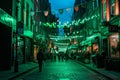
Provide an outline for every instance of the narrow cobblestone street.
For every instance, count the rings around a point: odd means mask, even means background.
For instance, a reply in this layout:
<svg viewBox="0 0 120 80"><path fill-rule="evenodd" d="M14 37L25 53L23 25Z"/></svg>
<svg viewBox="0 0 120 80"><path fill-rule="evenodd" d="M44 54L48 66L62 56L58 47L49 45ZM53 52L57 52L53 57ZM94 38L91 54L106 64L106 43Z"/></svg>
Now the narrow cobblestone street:
<svg viewBox="0 0 120 80"><path fill-rule="evenodd" d="M120 80L120 0L0 0L0 58L0 80Z"/></svg>
<svg viewBox="0 0 120 80"><path fill-rule="evenodd" d="M106 79L105 79L101 76L98 74L94 72L93 72L85 67L77 63L70 60L71 61L65 62L52 62L48 61L43 64L43 67L42 72L39 72L38 69L34 70L33 72L27 73L27 74L23 76L18 79L15 80L108 80Z"/></svg>

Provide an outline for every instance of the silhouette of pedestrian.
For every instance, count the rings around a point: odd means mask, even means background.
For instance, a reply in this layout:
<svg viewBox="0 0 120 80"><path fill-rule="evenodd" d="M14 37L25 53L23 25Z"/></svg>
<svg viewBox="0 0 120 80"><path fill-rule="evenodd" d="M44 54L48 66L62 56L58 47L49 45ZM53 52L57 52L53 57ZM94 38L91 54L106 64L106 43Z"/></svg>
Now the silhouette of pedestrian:
<svg viewBox="0 0 120 80"><path fill-rule="evenodd" d="M68 61L69 55L68 57L68 53L65 53L65 61Z"/></svg>
<svg viewBox="0 0 120 80"><path fill-rule="evenodd" d="M59 62L60 60L60 55L58 51L58 49L55 50L56 58L56 60L57 58Z"/></svg>
<svg viewBox="0 0 120 80"><path fill-rule="evenodd" d="M56 54L54 49L54 47L52 52L53 54L53 61L56 61Z"/></svg>
<svg viewBox="0 0 120 80"><path fill-rule="evenodd" d="M60 63L60 59L61 55L59 52L58 56L58 60Z"/></svg>
<svg viewBox="0 0 120 80"><path fill-rule="evenodd" d="M44 49L40 48L37 55L37 58L39 66L39 72L41 72L42 68L43 56L44 58L43 54L43 50Z"/></svg>
<svg viewBox="0 0 120 80"><path fill-rule="evenodd" d="M65 61L68 61L69 56L68 55L68 50L67 48L65 55Z"/></svg>
<svg viewBox="0 0 120 80"><path fill-rule="evenodd" d="M64 61L64 53L61 54L62 62Z"/></svg>

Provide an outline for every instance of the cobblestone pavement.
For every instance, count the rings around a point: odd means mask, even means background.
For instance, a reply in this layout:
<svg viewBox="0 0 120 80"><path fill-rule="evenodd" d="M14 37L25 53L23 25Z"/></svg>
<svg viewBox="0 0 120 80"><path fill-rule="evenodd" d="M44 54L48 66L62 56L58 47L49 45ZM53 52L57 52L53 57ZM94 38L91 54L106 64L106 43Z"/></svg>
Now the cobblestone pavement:
<svg viewBox="0 0 120 80"><path fill-rule="evenodd" d="M108 80L106 79L105 79L101 76L98 74L93 72L85 67L84 67L81 65L77 63L72 61L67 61L69 62L45 62L43 65L42 72L40 72L39 73L38 68L32 72L27 74L23 76L18 79L15 80Z"/></svg>

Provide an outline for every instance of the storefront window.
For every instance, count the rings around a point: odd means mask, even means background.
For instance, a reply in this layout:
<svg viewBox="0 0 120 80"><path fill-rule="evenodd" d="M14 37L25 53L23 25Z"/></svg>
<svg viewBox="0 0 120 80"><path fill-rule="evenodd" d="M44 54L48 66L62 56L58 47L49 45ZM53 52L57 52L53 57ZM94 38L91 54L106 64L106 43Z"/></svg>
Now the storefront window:
<svg viewBox="0 0 120 80"><path fill-rule="evenodd" d="M99 51L99 47L97 43L94 43L93 46L93 52L98 52Z"/></svg>
<svg viewBox="0 0 120 80"><path fill-rule="evenodd" d="M120 50L119 49L120 45L119 38L119 34L117 33L112 34L109 38L110 44L110 57L113 58L120 58Z"/></svg>
<svg viewBox="0 0 120 80"><path fill-rule="evenodd" d="M85 51L91 53L91 46L87 46L87 51Z"/></svg>

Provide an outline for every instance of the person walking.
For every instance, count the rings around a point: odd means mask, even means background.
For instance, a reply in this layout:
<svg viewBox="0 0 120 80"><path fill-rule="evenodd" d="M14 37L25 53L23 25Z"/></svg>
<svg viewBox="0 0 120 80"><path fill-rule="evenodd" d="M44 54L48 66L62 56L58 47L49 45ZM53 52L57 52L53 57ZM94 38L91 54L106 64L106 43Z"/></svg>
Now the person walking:
<svg viewBox="0 0 120 80"><path fill-rule="evenodd" d="M69 56L68 55L68 50L67 48L65 55L65 61L68 61Z"/></svg>
<svg viewBox="0 0 120 80"><path fill-rule="evenodd" d="M54 47L52 52L53 54L53 61L56 61L56 55Z"/></svg>
<svg viewBox="0 0 120 80"><path fill-rule="evenodd" d="M43 54L44 56L43 52L43 48L39 48L39 50L37 56L38 63L39 67L39 71L40 73L42 69L43 57L44 57Z"/></svg>
<svg viewBox="0 0 120 80"><path fill-rule="evenodd" d="M56 57L56 61L58 59L59 62L60 60L60 55L58 49L55 50Z"/></svg>

